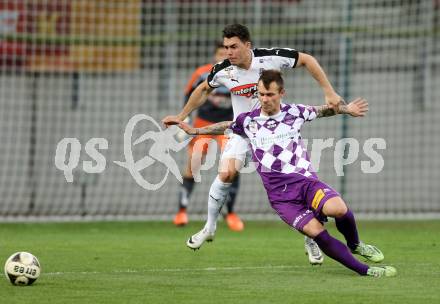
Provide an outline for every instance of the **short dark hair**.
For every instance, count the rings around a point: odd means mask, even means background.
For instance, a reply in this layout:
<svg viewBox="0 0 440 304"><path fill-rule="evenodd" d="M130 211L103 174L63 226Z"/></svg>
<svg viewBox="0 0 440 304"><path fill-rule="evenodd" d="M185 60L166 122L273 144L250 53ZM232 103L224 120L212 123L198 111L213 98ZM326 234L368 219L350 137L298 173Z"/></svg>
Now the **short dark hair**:
<svg viewBox="0 0 440 304"><path fill-rule="evenodd" d="M245 26L241 24L235 23L237 24L231 24L226 26L223 30L223 38L228 38L237 37L243 42L251 42L251 39L249 29Z"/></svg>
<svg viewBox="0 0 440 304"><path fill-rule="evenodd" d="M284 88L284 81L282 77L282 73L280 71L274 70L264 70L261 74L258 81L259 82L261 81L266 89L269 89L271 83L274 82L278 85L280 93Z"/></svg>

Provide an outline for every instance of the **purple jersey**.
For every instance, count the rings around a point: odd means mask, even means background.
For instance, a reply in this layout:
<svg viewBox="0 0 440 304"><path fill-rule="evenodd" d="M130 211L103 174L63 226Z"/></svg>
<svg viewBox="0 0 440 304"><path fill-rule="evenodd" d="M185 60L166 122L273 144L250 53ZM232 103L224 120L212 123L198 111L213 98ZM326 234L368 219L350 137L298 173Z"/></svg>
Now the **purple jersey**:
<svg viewBox="0 0 440 304"><path fill-rule="evenodd" d="M297 104L280 104L281 111L273 116L268 116L261 114L261 109L257 109L250 112L242 113L230 127L234 133L249 138L254 160L257 164L257 170L261 177L272 207L284 222L298 230L302 231L304 226L314 217L321 221L326 221L326 217L320 212L328 199L341 195L326 184L318 180L316 173L313 169L306 149L301 138L300 130L305 121L311 121L318 116L314 107Z"/></svg>
<svg viewBox="0 0 440 304"><path fill-rule="evenodd" d="M313 169L306 149L301 138L300 131L301 126L307 121L311 121L316 118L317 114L313 106L281 104L281 111L273 116L268 116L261 114L261 109L256 109L250 112L244 113L238 116L234 123L230 127L234 133L249 138L252 150L253 158L257 165L257 170L261 177L264 185L271 200L271 192L277 188L290 184L300 182L306 178L318 179Z"/></svg>

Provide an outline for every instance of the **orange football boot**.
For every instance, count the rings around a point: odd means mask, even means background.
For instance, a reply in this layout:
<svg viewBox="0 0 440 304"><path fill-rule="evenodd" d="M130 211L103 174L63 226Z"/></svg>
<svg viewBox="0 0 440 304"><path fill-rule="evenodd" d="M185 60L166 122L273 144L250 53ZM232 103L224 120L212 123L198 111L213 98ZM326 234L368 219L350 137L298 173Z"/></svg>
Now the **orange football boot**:
<svg viewBox="0 0 440 304"><path fill-rule="evenodd" d="M186 208L180 208L178 212L175 216L173 222L176 226L183 226L187 224L188 224L188 217L186 212Z"/></svg>
<svg viewBox="0 0 440 304"><path fill-rule="evenodd" d="M236 231L239 232L243 230L244 228L244 224L240 218L236 213L232 212L226 215L226 222L230 230Z"/></svg>

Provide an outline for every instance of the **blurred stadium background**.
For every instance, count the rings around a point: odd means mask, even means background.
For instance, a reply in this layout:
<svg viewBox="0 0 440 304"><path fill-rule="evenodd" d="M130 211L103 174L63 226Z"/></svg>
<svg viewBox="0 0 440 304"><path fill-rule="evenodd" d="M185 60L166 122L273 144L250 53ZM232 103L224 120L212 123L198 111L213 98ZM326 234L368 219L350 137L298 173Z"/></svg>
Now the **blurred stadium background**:
<svg viewBox="0 0 440 304"><path fill-rule="evenodd" d="M164 186L154 192L140 187L127 171L112 162L124 160L124 130L129 119L135 114L144 113L159 121L165 115L177 113L183 104L183 87L194 68L211 60L214 41L221 38L221 30L227 23L240 22L248 25L252 33L254 47L289 47L312 54L319 60L338 92L347 99L361 95L370 101L370 116L360 121L340 117L315 122L304 129L304 138L334 139L334 144L321 155L319 176L341 192L358 215L373 218L423 218L440 216L440 199L437 192L440 178L440 42L439 36L440 4L439 0L330 0L229 1L71 0L0 0L0 220L35 219L128 219L132 218L171 219L177 209L178 180L170 173ZM236 209L245 219L274 217L256 173L243 175ZM323 103L322 91L303 68L285 72L289 100L309 104ZM74 182L69 184L54 163L57 142L67 137L78 138L82 146L79 165L74 171ZM86 142L93 137L108 138L109 148L101 151L107 161L104 173L88 174L82 170L82 161L91 161L84 149ZM360 146L358 161L344 167L344 176L337 176L335 168L338 164L336 142L341 138L356 138ZM362 148L368 138L384 138L387 149L374 148L384 159L383 170L375 174L362 173L360 161L371 161ZM204 217L208 190L216 172L215 168L202 173L202 182L193 194L189 210L191 217ZM141 172L150 183L158 182L166 174L166 168L157 162ZM133 148L135 161L145 156L152 143ZM186 150L172 154L182 169L186 156ZM138 137L153 126L144 122L135 129Z"/></svg>

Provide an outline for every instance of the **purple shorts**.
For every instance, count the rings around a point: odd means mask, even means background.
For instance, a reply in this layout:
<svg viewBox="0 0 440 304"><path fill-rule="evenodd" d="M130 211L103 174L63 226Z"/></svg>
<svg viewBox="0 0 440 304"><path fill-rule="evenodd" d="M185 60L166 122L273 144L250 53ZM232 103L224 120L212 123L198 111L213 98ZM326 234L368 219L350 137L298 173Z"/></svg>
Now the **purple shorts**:
<svg viewBox="0 0 440 304"><path fill-rule="evenodd" d="M304 226L312 219L315 218L322 222L328 220L321 212L323 206L328 199L340 196L338 192L326 184L314 178L305 178L300 182L291 184L287 184L283 187L271 192L269 199L272 207L284 222L297 230L302 231Z"/></svg>

